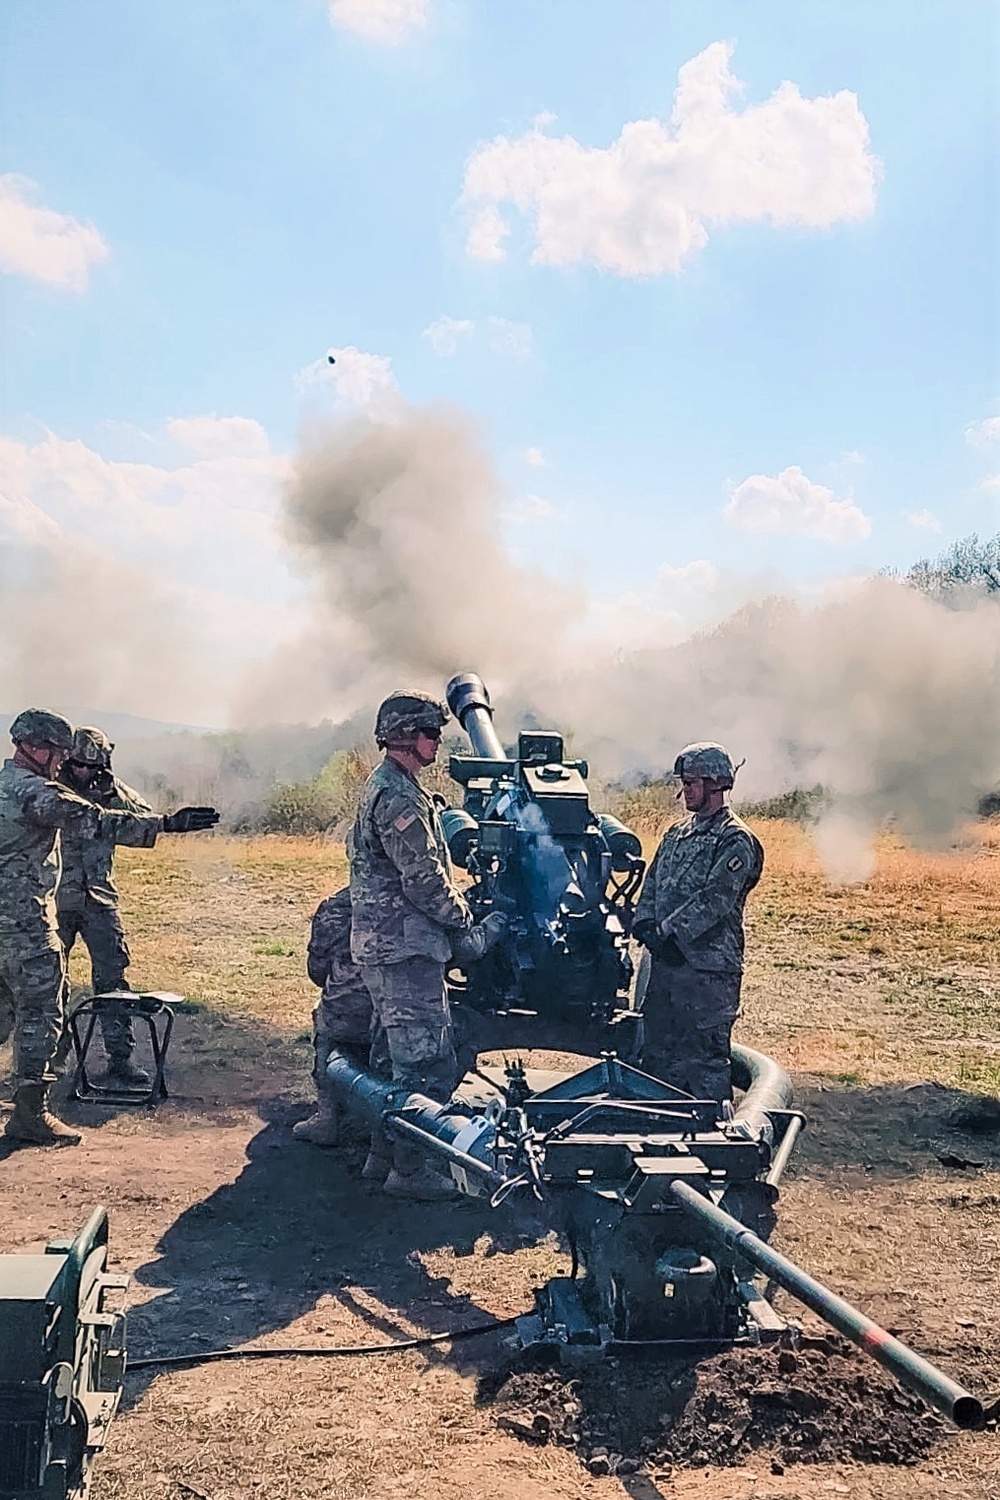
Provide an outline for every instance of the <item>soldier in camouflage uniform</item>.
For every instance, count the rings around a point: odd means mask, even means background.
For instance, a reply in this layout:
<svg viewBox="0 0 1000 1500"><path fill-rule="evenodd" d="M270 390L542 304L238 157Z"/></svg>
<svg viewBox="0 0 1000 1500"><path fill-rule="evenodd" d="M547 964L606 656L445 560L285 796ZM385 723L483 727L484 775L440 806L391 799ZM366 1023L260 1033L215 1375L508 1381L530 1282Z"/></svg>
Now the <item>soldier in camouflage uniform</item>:
<svg viewBox="0 0 1000 1500"><path fill-rule="evenodd" d="M92 985L95 995L127 989L126 973L130 956L119 913L119 898L112 876L115 845L133 843L135 830L129 825L108 825L98 837L87 837L68 827L61 835L62 872L56 895L59 934L67 960L78 936L83 941L91 959ZM75 730L72 746L59 777L73 791L103 809L131 813L137 818L148 818L154 811L144 798L112 774L111 759L114 746L100 728L82 727ZM149 1083L149 1076L132 1062L135 1044L134 1027L130 1018L102 1014L99 1019L111 1078L121 1086L136 1087ZM141 847L150 847L144 836Z"/></svg>
<svg viewBox="0 0 1000 1500"><path fill-rule="evenodd" d="M373 1012L372 1001L359 968L351 956L351 895L348 887L323 900L313 917L307 956L307 971L312 982L321 987L321 998L313 1012L314 1076L318 1097L316 1113L293 1127L293 1137L322 1146L336 1146L340 1142L341 1114L325 1076L325 1066L331 1050L335 1047L360 1067L368 1063Z"/></svg>
<svg viewBox="0 0 1000 1500"><path fill-rule="evenodd" d="M193 809L183 809L171 819L101 809L54 780L73 744L73 729L62 716L33 708L16 716L10 730L16 753L0 767L0 1044L14 1035L15 1108L4 1129L7 1136L19 1142L57 1146L78 1144L81 1136L47 1112L48 1091L54 1079L52 1063L63 1025L64 957L57 930L55 894L60 874L60 832L70 830L90 839L108 835L110 829L139 845L151 845L159 831L184 822Z"/></svg>
<svg viewBox="0 0 1000 1500"><path fill-rule="evenodd" d="M724 746L706 742L687 746L674 763L689 816L667 830L647 874L636 909L633 935L649 949L652 958L649 982L643 1004L644 1040L640 1067L696 1097L724 1101L731 1097L731 1030L739 1009L744 950L743 911L746 898L761 877L764 858L761 843L725 801L737 770Z"/></svg>
<svg viewBox="0 0 1000 1500"><path fill-rule="evenodd" d="M351 950L371 995L380 1035L373 1049L373 1064L381 1050L393 1080L445 1102L459 1080L445 976L454 937L467 934L465 956L481 956L503 931L507 918L496 912L474 926L471 910L454 881L449 853L436 806L417 778L419 770L434 763L448 712L444 705L420 692L395 692L380 705L374 736L386 755L367 782L348 842L351 871L352 927ZM396 1144L390 1162L386 1143L376 1134L364 1175L370 1179L387 1176L384 1190L398 1196L429 1199L452 1195L413 1147Z"/></svg>

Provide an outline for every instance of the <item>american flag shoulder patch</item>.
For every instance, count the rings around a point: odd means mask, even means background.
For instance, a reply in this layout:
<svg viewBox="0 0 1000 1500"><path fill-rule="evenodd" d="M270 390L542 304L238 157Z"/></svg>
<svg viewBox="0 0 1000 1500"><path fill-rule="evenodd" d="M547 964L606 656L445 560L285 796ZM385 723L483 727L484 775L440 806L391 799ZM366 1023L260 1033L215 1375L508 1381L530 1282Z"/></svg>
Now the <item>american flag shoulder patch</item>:
<svg viewBox="0 0 1000 1500"><path fill-rule="evenodd" d="M399 833L404 833L417 819L417 814L410 812L401 814L393 821L393 825Z"/></svg>

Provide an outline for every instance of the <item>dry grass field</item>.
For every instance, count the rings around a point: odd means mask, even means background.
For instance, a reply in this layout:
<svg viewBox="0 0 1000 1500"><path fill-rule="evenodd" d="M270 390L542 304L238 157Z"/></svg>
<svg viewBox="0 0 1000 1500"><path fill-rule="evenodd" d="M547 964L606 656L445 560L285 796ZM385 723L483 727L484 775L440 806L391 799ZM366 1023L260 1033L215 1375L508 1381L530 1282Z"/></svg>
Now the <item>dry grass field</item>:
<svg viewBox="0 0 1000 1500"><path fill-rule="evenodd" d="M567 1262L555 1242L534 1243L475 1205L428 1211L388 1203L359 1184L360 1141L334 1153L293 1143L289 1129L309 1101L309 1018L314 993L303 971L309 917L319 898L344 882L344 850L326 840L165 838L154 851L122 851L118 867L136 986L175 990L185 997L173 1047L170 1099L152 1114L78 1108L87 1142L72 1153L14 1152L0 1159L2 1249L29 1248L76 1227L96 1201L109 1205L115 1260L134 1275L130 1339L133 1356L237 1344L365 1344L512 1315L530 1304L532 1287ZM967 1132L961 1110L969 1094L1000 1092L997 914L1000 909L1000 831L985 824L949 853L922 855L883 840L872 880L851 889L827 885L807 835L793 824L761 823L769 866L750 908L750 956L740 1034L791 1067L810 1125L784 1185L776 1243L979 1392L1000 1389L1000 1280L997 1270L1000 1138ZM495 1336L402 1356L225 1364L128 1378L126 1400L95 1476L93 1500L320 1500L393 1500L430 1493L444 1500L602 1500L606 1497L786 1500L822 1497L1000 1497L996 1434L946 1435L918 1465L815 1464L773 1473L766 1454L747 1466L594 1477L567 1448L528 1446L498 1427L475 1382L502 1355ZM944 1166L941 1156L984 1165Z"/></svg>

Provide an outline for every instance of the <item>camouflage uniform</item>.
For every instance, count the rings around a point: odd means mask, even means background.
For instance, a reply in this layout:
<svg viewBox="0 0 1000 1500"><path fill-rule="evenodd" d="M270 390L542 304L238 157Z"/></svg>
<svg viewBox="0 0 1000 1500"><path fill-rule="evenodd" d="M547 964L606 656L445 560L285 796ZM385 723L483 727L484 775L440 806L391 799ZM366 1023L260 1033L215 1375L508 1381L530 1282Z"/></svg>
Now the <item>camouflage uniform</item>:
<svg viewBox="0 0 1000 1500"><path fill-rule="evenodd" d="M636 909L635 924L653 921L659 930L665 922L672 938L654 946L649 983L643 1005L645 1037L640 1065L646 1071L698 1097L724 1100L731 1096L730 1034L739 1009L744 950L743 913L746 898L761 876L764 858L761 843L730 807L702 821L692 814L667 830L648 871Z"/></svg>
<svg viewBox="0 0 1000 1500"><path fill-rule="evenodd" d="M131 960L118 909L119 896L111 876L116 844L150 847L156 837L149 838L138 823L106 823L97 836L89 838L72 828L65 829L61 837L62 871L56 895L59 936L67 959L78 936L88 950L91 962L93 991L98 994L127 988L126 971ZM114 777L107 791L79 793L102 810L132 814L135 819L147 819L154 811L141 795ZM133 1022L127 1018L101 1015L100 1022L108 1058L129 1058L134 1048Z"/></svg>
<svg viewBox="0 0 1000 1500"><path fill-rule="evenodd" d="M313 1012L314 1049L315 1053L314 1076L318 1089L323 1088L325 1063L332 1049L337 1048L361 1067L368 1061L373 1010L372 1001L361 972L351 955L351 891L345 888L322 902L313 917L307 956L307 971L312 982L322 988L321 998Z"/></svg>
<svg viewBox="0 0 1000 1500"><path fill-rule="evenodd" d="M0 769L0 1043L14 1031L14 1065L17 1084L47 1084L52 1081L51 1063L62 1028L64 961L57 927L55 893L60 877L60 831L68 831L88 839L111 833L112 840L150 847L164 823L159 816L137 816L124 811L105 811L59 784L7 760Z"/></svg>
<svg viewBox="0 0 1000 1500"><path fill-rule="evenodd" d="M389 756L369 777L348 843L353 914L350 952L361 968L384 1039L390 1076L407 1087L446 1101L459 1079L445 979L453 935L472 928L472 912L454 883L450 857L436 807L428 793Z"/></svg>

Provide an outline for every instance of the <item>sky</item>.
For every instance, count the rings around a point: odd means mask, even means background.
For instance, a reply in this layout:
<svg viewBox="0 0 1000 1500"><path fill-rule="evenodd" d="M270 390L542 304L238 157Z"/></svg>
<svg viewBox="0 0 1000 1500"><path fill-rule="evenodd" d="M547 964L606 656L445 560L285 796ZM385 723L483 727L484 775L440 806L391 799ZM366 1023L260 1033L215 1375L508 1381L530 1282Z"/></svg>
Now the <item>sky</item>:
<svg viewBox="0 0 1000 1500"><path fill-rule="evenodd" d="M392 420L393 403L461 407L497 472L496 522L513 563L585 597L595 625L623 644L649 644L706 623L761 591L819 598L854 576L907 565L972 532L996 532L1000 494L997 140L1000 12L989 0L756 0L146 0L8 0L1 23L0 261L5 333L0 418L0 709L24 694L196 723L226 724L246 697L232 687L299 638L315 581L287 526L287 497L299 448L338 420ZM304 717L336 713L337 701L319 696ZM60 628L35 629L50 610Z"/></svg>

